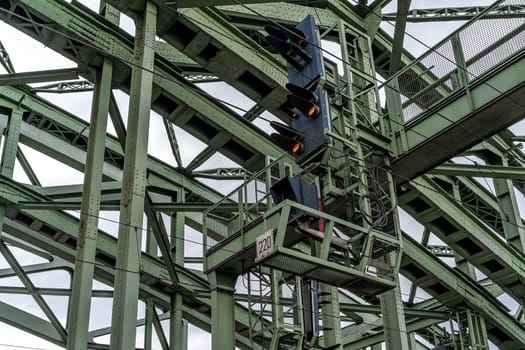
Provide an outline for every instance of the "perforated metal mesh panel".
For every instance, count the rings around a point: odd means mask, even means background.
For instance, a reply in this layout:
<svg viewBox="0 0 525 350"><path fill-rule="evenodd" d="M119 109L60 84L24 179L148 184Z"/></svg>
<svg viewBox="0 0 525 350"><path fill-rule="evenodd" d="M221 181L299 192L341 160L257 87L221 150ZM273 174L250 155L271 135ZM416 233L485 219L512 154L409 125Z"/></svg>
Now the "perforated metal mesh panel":
<svg viewBox="0 0 525 350"><path fill-rule="evenodd" d="M377 239L373 240L369 263L367 267L367 272L383 277L394 278L394 271L398 261L399 257L399 245L394 245L388 242Z"/></svg>
<svg viewBox="0 0 525 350"><path fill-rule="evenodd" d="M525 18L521 17L497 18L491 18L487 15L470 23L457 33L446 39L423 55L401 71L397 77L403 106L404 120L408 121L432 109L435 105L455 92L464 88L466 84L482 78L486 74L525 50ZM510 0L501 2L498 6L525 5L525 0Z"/></svg>

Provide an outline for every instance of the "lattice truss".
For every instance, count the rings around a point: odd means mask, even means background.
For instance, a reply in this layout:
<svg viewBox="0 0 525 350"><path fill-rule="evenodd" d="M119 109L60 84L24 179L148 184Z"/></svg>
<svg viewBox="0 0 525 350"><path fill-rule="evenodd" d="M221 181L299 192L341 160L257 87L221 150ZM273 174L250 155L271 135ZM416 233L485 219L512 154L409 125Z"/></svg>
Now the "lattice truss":
<svg viewBox="0 0 525 350"><path fill-rule="evenodd" d="M32 38L34 47L43 46L68 59L63 68L47 63L46 69L20 73L4 32L0 32L0 122L2 155L0 167L0 348L7 345L49 349L212 349L223 349L229 336L239 349L382 349L506 349L525 349L525 225L520 210L525 202L525 160L521 121L525 114L525 1L507 0L481 6L419 9L417 2L315 0L286 2L221 0L172 1L110 0L99 5L98 1L30 0L0 0L0 18L8 25ZM349 247L345 254L330 255L331 263L359 266L358 253L387 210L400 224L401 249L378 240L370 258L376 274L387 259L397 287L381 295L364 295L325 284L319 287L319 315L323 327L311 342L304 341L304 321L297 321L299 277L279 270L278 265L256 267L239 275L231 291L218 276L205 274L207 248L271 210L268 185L284 175L305 173L270 137L269 120L291 121L284 109L287 80L285 62L266 43L264 26L279 23L294 25L310 14L315 17L322 43L326 74L322 79L331 107L334 143L322 185L330 189L334 231L339 247ZM416 26L429 21L464 21L454 32L446 26L435 27L452 32L434 47L420 42L416 60L411 32L424 41ZM204 239L203 214L215 203L224 203ZM371 197L372 186L379 178L393 185L392 194L380 188L382 199ZM225 218L234 212L245 221L234 229ZM262 170L276 158L281 164L278 173ZM37 62L45 58L28 50L25 55ZM355 234L353 224L369 228L368 232ZM225 309L223 301L233 297L233 310ZM243 190L224 196L241 184ZM372 162L380 153L381 163Z"/></svg>

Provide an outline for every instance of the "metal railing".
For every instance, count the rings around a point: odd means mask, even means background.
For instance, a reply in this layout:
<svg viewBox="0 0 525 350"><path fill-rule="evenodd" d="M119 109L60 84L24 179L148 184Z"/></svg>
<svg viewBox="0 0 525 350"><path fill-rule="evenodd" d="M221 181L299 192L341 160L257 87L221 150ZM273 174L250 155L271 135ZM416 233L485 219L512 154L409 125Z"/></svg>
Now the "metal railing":
<svg viewBox="0 0 525 350"><path fill-rule="evenodd" d="M223 239L233 234L239 233L242 234L249 226L266 212L273 204L270 192L271 186L283 176L283 170L287 167L284 161L286 153L283 153L283 155L269 163L266 167L253 174L238 187L231 192L218 202L213 205L203 212L204 254Z"/></svg>
<svg viewBox="0 0 525 350"><path fill-rule="evenodd" d="M525 18L510 16L506 18L491 18L490 10L495 7L525 5L525 0L502 0L496 2L475 18L467 23L440 43L397 73L395 77L400 92L404 118L405 122L420 116L445 99L468 86L477 80L481 80L494 70L512 61L511 58L521 56L525 51Z"/></svg>

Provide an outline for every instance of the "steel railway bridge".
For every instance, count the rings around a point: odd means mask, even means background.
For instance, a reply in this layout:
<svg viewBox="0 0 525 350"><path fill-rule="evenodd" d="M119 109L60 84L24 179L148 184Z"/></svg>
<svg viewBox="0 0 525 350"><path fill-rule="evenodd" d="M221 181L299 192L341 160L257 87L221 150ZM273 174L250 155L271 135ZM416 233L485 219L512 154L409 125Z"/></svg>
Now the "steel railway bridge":
<svg viewBox="0 0 525 350"><path fill-rule="evenodd" d="M0 0L0 19L76 64L73 68L17 73L5 47L0 44L0 59L6 73L0 76L0 124L2 147L0 170L0 321L66 349L191 349L195 326L211 334L211 349L376 349L401 350L444 349L525 349L525 225L518 205L525 195L525 155L521 150L525 138L506 129L525 118L525 1L501 0L486 6L420 9L408 0L398 0L394 14L382 10L390 1L297 0L286 2L267 0L106 0L96 11L75 0ZM294 26L310 14L315 18L324 57L324 73L320 81L329 104L329 127L322 131L331 141L314 160L300 165L259 127L270 119L289 123L286 62L266 41L268 24ZM405 41L407 23L459 20L465 24L417 59L410 52ZM38 165L23 153L28 147L82 173L84 182L45 186L42 179L54 170ZM42 93L62 93L62 99L73 98L78 91L93 91L89 121L78 117L43 98ZM151 111L162 117L165 162L148 153ZM254 102L250 108L240 109L236 100L203 91L203 83L227 84ZM316 187L322 207L310 207L294 196L294 178ZM116 89L130 95L127 117L119 107ZM182 160L198 140L205 145L190 162ZM125 15L136 24L132 35L118 24ZM287 200L273 201L269 192L277 191ZM400 212L420 225L400 222ZM386 20L392 27L392 37L381 29ZM257 250L263 240L269 247L261 256ZM15 340L2 334L2 346ZM191 141L181 142L181 129ZM201 249L188 249L190 243L199 244Z"/></svg>

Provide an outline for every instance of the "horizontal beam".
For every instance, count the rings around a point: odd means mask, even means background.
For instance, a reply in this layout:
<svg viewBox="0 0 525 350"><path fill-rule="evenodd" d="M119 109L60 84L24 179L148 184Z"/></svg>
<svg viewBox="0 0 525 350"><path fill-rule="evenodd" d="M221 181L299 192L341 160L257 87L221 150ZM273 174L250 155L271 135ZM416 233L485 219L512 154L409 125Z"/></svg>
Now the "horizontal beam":
<svg viewBox="0 0 525 350"><path fill-rule="evenodd" d="M30 146L49 156L53 157L82 172L85 165L87 139L89 134L90 127L89 123L73 115L35 95L29 94L21 88L13 87L0 87L0 105L13 108L16 106L34 114L37 121L45 117L47 124L53 125L53 130L49 130L23 123L21 130L21 142ZM149 185L167 189L176 190L182 186L188 193L193 194L208 201L213 202L220 200L223 196L199 182L189 178L174 168L150 156L148 163ZM122 166L124 153L118 140L110 135L106 135L105 164L103 168L104 175L108 178L114 180L121 180L121 169L116 167ZM79 197L81 199L81 185L77 186ZM64 138L68 135L75 135L74 140Z"/></svg>
<svg viewBox="0 0 525 350"><path fill-rule="evenodd" d="M448 312L427 310L423 309L414 308L405 306L403 309L405 314L405 318L408 319L416 317L417 318L426 318L448 320L450 317L450 313ZM379 305L354 304L344 303L340 303L341 312L355 312L377 314L377 315L381 314L381 309Z"/></svg>
<svg viewBox="0 0 525 350"><path fill-rule="evenodd" d="M34 210L81 210L81 201L22 201L13 206L18 209L25 210L33 209ZM160 211L165 213L184 212L196 212L200 213L209 208L212 205L208 203L176 203L178 202L168 203L156 202L151 205L151 208L156 211ZM100 207L101 210L110 211L116 211L120 210L120 201L114 201L112 202L101 202ZM224 206L219 206L225 209L237 209L238 205L233 204L229 205L225 204Z"/></svg>
<svg viewBox="0 0 525 350"><path fill-rule="evenodd" d="M446 163L428 171L428 174L438 175L475 177L500 178L522 180L525 178L525 168L508 166L486 165L478 165L458 164Z"/></svg>
<svg viewBox="0 0 525 350"><path fill-rule="evenodd" d="M211 97L197 86L187 81L176 66L163 56L163 51L155 55L155 65L153 83L152 109L195 137L206 143L244 167L255 169L264 166L264 155L279 156L284 152L271 141L270 137L251 123L243 119L232 110ZM27 21L52 24L54 29L67 32L74 40L65 40L60 36L52 36L55 40L49 40L45 26L41 31L35 32L27 29L24 21L19 18L13 22L5 13L0 13L1 19L80 65L89 65L95 68L98 62L102 62L102 52L114 61L114 69L113 84L126 92L129 92L130 69L134 67L133 37L95 13L75 2L70 6L66 6L60 1L35 2L26 0L22 0L16 5L24 9L23 13L28 15ZM275 108L285 102L285 73L278 63L270 64L256 54L247 57L257 57L258 65L271 70L277 77L282 77L282 81L264 83L255 77L261 73L246 73L237 77L246 85L257 81L271 89L278 86L283 100ZM159 22L163 17L165 22L173 23L174 18L181 20L189 13L203 13L202 11L188 9L184 16L173 16L171 11L159 12ZM239 37L237 41L232 41L239 52L243 52L247 48L241 44L246 38L230 28L228 36ZM229 71L233 63L229 62L222 64L217 63L216 67ZM190 58L195 59L203 56L184 51ZM224 35L211 30L214 35L224 39ZM274 63L269 53L265 57ZM174 28L173 33L182 34ZM140 5L145 3L139 0Z"/></svg>
<svg viewBox="0 0 525 350"><path fill-rule="evenodd" d="M72 292L72 289L56 288L35 288L35 292L42 295L63 296L70 296ZM22 287L6 286L0 286L0 293L13 294L28 294L27 289ZM113 298L113 291L101 290L92 290L92 297L103 298Z"/></svg>
<svg viewBox="0 0 525 350"><path fill-rule="evenodd" d="M11 206L21 200L46 200L44 197L24 186L4 177L0 177L0 186L4 189L0 194L0 201L8 206L4 227L4 232L57 256L70 263L75 263L75 247L78 234L79 222L77 218L62 212L36 210L18 211ZM170 295L175 291L182 293L184 303L189 307L184 309L183 317L191 323L209 331L211 322L201 322L208 317L200 315L199 312L206 314L211 306L209 296L209 285L203 274L186 269L179 265L175 266L180 281L178 288L174 288L169 278L166 268L160 259L144 253L140 256L141 264L141 273L140 295L141 299L152 298L158 307L169 309L170 303ZM117 247L117 239L99 229L97 236L97 253L96 260L92 262L95 266L95 275L97 280L112 286L114 277ZM236 323L241 333L238 337L238 344L248 348L246 338L248 334L250 316L248 309L236 303L235 309ZM18 218L22 218L19 214L23 214L23 221L19 223Z"/></svg>
<svg viewBox="0 0 525 350"><path fill-rule="evenodd" d="M78 79L79 75L83 72L76 68L68 68L66 69L49 70L41 71L26 72L20 73L4 74L0 75L0 86L21 85L35 83L49 82L54 81L67 80Z"/></svg>
<svg viewBox="0 0 525 350"><path fill-rule="evenodd" d="M58 93L56 94L65 93L79 92L92 91L94 88L94 84L86 80L76 80L74 81L60 82L43 86L35 87L31 89L34 93L35 92Z"/></svg>
<svg viewBox="0 0 525 350"><path fill-rule="evenodd" d="M239 4L239 0L177 0L173 6L177 8L198 8L214 6L231 5ZM243 0L242 3L244 4L267 3L280 2L283 0Z"/></svg>
<svg viewBox="0 0 525 350"><path fill-rule="evenodd" d="M456 7L436 8L410 9L407 17L407 21L412 22L433 22L459 20L463 21L472 19L487 9L487 6L471 6L469 7ZM495 7L483 16L487 19L495 19L499 18L503 19L525 17L525 5L513 4L511 5L500 5ZM397 13L386 13L382 15L382 20L395 21L397 18Z"/></svg>

